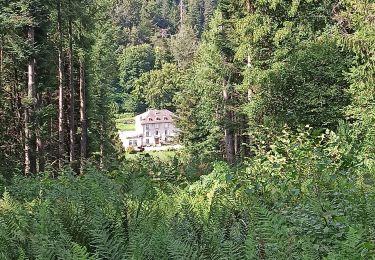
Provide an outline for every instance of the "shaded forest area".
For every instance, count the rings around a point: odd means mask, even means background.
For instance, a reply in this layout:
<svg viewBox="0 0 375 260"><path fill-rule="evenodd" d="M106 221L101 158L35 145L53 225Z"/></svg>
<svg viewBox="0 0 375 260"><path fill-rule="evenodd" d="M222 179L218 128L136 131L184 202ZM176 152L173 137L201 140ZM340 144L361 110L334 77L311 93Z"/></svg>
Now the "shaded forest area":
<svg viewBox="0 0 375 260"><path fill-rule="evenodd" d="M375 99L375 3L371 0L149 0L84 0L33 0L11 1L0 0L0 192L0 259L349 259L373 259L375 255L375 149ZM175 112L180 141L184 148L167 160L141 154L125 159L114 125L117 113L138 113L148 108L167 108Z"/></svg>
<svg viewBox="0 0 375 260"><path fill-rule="evenodd" d="M102 52L112 52L113 38L109 38L113 29L109 21L101 24L95 21L106 20L109 16L108 4L94 1L61 1L2 1L0 18L1 58L0 82L1 110L1 171L8 175L18 171L24 171L25 175L34 174L48 170L55 171L69 165L77 172L82 171L87 157L93 157L103 168L105 163L105 154L114 152L111 138L114 129L111 117L111 95L115 76L109 72L104 72L105 68L113 64L112 57Z"/></svg>

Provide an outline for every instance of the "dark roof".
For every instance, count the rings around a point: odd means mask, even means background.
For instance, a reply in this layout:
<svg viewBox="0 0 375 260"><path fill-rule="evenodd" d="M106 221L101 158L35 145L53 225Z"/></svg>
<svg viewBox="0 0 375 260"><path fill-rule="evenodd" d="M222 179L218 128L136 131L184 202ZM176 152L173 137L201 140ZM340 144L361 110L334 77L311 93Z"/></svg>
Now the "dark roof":
<svg viewBox="0 0 375 260"><path fill-rule="evenodd" d="M146 112L140 115L139 115L142 126L144 124L169 123L172 123L173 121L174 114L170 111L166 109L161 109L163 110L149 110Z"/></svg>

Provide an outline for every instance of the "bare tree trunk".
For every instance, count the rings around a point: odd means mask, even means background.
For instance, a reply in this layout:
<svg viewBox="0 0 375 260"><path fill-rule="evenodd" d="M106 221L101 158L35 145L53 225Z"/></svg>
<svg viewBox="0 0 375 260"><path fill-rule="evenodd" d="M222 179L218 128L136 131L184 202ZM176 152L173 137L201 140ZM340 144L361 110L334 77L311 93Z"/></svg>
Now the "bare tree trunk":
<svg viewBox="0 0 375 260"><path fill-rule="evenodd" d="M26 107L24 116L25 116L24 122L25 124L25 175L34 174L36 173L36 167L35 144L35 134L33 130L34 126L34 114L33 116L34 111L36 98L35 79L34 80L35 60L33 53L28 62L28 88L27 93L28 101ZM34 45L35 31L33 26L29 26L28 31L28 39L30 45L33 49Z"/></svg>
<svg viewBox="0 0 375 260"><path fill-rule="evenodd" d="M25 171L25 175L29 175L31 171L30 152L31 154L30 147L30 136L29 123L30 119L29 114L29 110L25 108L24 115L25 126L24 131L24 144L24 157L25 163L24 161Z"/></svg>
<svg viewBox="0 0 375 260"><path fill-rule="evenodd" d="M255 9L254 8L253 0L246 0L246 11L249 13L253 13Z"/></svg>
<svg viewBox="0 0 375 260"><path fill-rule="evenodd" d="M18 131L21 137L22 135L22 138L24 133L23 131L22 112L22 97L20 91L18 91L19 86L18 73L17 67L14 67L14 80L15 78L14 87L14 94L16 98L16 113L18 121L18 122L17 126L19 131Z"/></svg>
<svg viewBox="0 0 375 260"><path fill-rule="evenodd" d="M87 130L87 124L86 103L87 105L86 96L85 76L84 73L84 65L82 60L80 60L79 63L79 70L80 78L79 82L80 96L80 118L81 130L80 151L81 154L80 159L80 173L82 176L84 169L84 167L87 156L87 147L88 143Z"/></svg>
<svg viewBox="0 0 375 260"><path fill-rule="evenodd" d="M183 27L184 19L184 0L180 0L180 24L181 28Z"/></svg>
<svg viewBox="0 0 375 260"><path fill-rule="evenodd" d="M226 160L230 163L234 163L234 156L235 152L234 145L234 136L233 131L231 126L233 118L231 113L228 108L229 99L230 99L227 87L227 82L225 79L223 82L223 90L224 110L224 131Z"/></svg>
<svg viewBox="0 0 375 260"><path fill-rule="evenodd" d="M41 136L41 132L39 128L38 128L36 132L36 137L37 135L36 141L38 156L38 172L44 172L45 170L45 160L44 145L43 140Z"/></svg>
<svg viewBox="0 0 375 260"><path fill-rule="evenodd" d="M70 115L69 120L70 142L70 147L69 160L72 168L74 166L75 158L75 108L75 91L73 83L73 58L72 27L72 22L70 18L69 21L69 79L70 101Z"/></svg>
<svg viewBox="0 0 375 260"><path fill-rule="evenodd" d="M38 172L44 172L45 170L45 156L44 145L41 132L41 125L40 118L37 118L37 127L35 133L36 131L36 146L38 157ZM37 107L38 109L41 107L42 103L42 95L40 94L38 94L37 99Z"/></svg>
<svg viewBox="0 0 375 260"><path fill-rule="evenodd" d="M2 92L3 88L3 35L1 35L0 42L0 93Z"/></svg>
<svg viewBox="0 0 375 260"><path fill-rule="evenodd" d="M58 53L58 70L59 92L59 108L58 125L59 147L59 153L58 164L60 169L63 167L64 163L65 150L64 147L64 99L63 76L63 61L62 46L63 36L62 29L61 6L61 0L59 0L58 3L57 9L58 13L57 28L59 34Z"/></svg>
<svg viewBox="0 0 375 260"><path fill-rule="evenodd" d="M226 155L226 159L229 163L233 163L234 161L234 140L233 135L229 129L225 129L224 131L225 135L225 143Z"/></svg>

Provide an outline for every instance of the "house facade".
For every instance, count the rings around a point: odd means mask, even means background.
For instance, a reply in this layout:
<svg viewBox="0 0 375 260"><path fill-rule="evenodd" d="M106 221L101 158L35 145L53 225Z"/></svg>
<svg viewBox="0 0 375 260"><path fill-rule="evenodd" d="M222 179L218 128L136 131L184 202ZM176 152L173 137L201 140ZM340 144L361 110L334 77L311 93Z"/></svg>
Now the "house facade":
<svg viewBox="0 0 375 260"><path fill-rule="evenodd" d="M177 135L178 131L174 124L174 114L168 110L165 109L161 110L149 110L146 112L135 117L135 131L130 131L120 132L120 138L124 144L125 148L132 147L160 146L170 144Z"/></svg>

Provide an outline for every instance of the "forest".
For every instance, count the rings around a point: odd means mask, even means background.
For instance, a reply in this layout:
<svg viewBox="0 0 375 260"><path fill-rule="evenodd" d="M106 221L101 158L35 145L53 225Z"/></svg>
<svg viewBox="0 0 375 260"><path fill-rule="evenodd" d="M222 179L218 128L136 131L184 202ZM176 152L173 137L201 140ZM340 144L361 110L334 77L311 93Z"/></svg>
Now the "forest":
<svg viewBox="0 0 375 260"><path fill-rule="evenodd" d="M0 260L25 259L221 259L321 259L330 260L375 259L375 0L0 0ZM163 159L148 153L140 153L128 158L119 138L115 119L122 113L140 114L150 108L174 111L179 140L183 148Z"/></svg>

